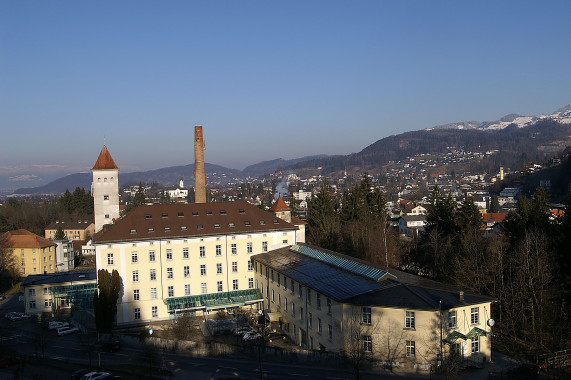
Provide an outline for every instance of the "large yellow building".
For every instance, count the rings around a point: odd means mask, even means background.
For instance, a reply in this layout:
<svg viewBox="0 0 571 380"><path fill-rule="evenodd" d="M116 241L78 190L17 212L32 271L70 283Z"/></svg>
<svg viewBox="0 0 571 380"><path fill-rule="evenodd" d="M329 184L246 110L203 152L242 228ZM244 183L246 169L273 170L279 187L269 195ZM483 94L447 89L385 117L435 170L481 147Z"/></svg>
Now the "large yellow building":
<svg viewBox="0 0 571 380"><path fill-rule="evenodd" d="M201 314L215 309L256 304L261 300L261 294L255 286L253 266L250 259L253 255L297 243L298 227L281 219L246 202L239 201L196 204L170 204L137 207L122 218L94 235L97 269L117 270L121 276L123 288L118 305L117 325L141 324L175 317L177 313L189 311Z"/></svg>
<svg viewBox="0 0 571 380"><path fill-rule="evenodd" d="M23 276L31 274L54 273L56 270L56 243L44 238L24 229L9 231L0 236L0 241L3 248L9 250L13 261L9 265Z"/></svg>
<svg viewBox="0 0 571 380"><path fill-rule="evenodd" d="M410 370L427 369L437 361L437 354L456 352L459 356L481 362L491 357L491 320L490 307L493 299L459 290L447 285L395 270L373 265L367 262L320 248L302 244L291 246L252 256L256 273L255 281L264 298L264 307L271 322L279 323L295 343L303 347L344 353L351 357L358 355L392 367L404 367Z"/></svg>

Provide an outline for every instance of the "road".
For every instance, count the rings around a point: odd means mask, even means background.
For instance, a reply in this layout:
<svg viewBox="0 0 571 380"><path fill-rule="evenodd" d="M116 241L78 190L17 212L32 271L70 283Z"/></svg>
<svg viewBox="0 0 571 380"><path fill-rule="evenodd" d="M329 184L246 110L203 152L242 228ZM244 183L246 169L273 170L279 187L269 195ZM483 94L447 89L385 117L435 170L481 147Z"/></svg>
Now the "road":
<svg viewBox="0 0 571 380"><path fill-rule="evenodd" d="M123 346L120 351L115 353L101 352L95 336L78 333L58 337L56 332L41 327L36 318L20 321L10 321L3 318L8 311L23 311L23 304L16 296L0 303L0 345L14 349L20 355L70 363L68 371L65 366L60 366L57 378L67 378L78 367L94 368L103 367L112 367L116 365L130 365L145 369L149 367L165 368L172 373L171 379L268 379L283 380L290 379L347 380L355 378L352 373L338 369L334 362L329 368L299 365L220 358L193 357L189 354L146 350L140 346ZM46 379L54 378L54 374L41 368L34 369L34 360L31 360L26 376L39 376ZM395 374L362 373L362 379L366 380L373 379L394 378ZM13 369L0 369L0 375L13 373ZM129 374L119 374L125 378L129 378ZM429 376L418 376L418 378L426 378Z"/></svg>

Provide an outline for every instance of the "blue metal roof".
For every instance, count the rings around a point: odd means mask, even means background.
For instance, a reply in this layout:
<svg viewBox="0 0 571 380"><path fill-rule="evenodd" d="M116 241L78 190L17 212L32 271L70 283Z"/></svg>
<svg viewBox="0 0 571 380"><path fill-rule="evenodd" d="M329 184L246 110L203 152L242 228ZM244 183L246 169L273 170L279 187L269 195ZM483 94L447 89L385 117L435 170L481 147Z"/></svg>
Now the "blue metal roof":
<svg viewBox="0 0 571 380"><path fill-rule="evenodd" d="M303 245L292 245L291 250L321 261L360 275L371 279L375 281L381 281L388 275L395 276L379 268L377 268L338 256L331 253L316 249L315 248Z"/></svg>

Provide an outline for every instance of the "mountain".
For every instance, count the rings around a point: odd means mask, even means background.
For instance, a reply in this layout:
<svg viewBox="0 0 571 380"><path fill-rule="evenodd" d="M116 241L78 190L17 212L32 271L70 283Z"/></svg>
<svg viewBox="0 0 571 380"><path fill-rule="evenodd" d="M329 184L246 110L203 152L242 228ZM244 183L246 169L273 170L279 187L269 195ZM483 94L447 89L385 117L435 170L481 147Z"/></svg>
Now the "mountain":
<svg viewBox="0 0 571 380"><path fill-rule="evenodd" d="M130 184L158 182L164 186L178 186L180 178L185 179L187 187L194 179L194 164L190 164L183 166L176 166L141 172L122 173L119 177L119 186ZM43 186L32 188L20 188L13 193L19 195L44 194L59 194L63 193L68 189L72 192L77 186L90 191L92 179L92 173L77 173L60 178L49 183ZM241 171L227 168L217 165L205 163L205 169L208 181L215 183L226 184L234 182L241 182L243 178Z"/></svg>
<svg viewBox="0 0 571 380"><path fill-rule="evenodd" d="M469 121L450 123L436 126L428 129L467 129L494 130L503 129L512 124L514 124L521 128L532 125L542 120L553 120L563 124L571 124L571 104L557 110L549 115L522 116L517 114L509 114L496 121L489 122Z"/></svg>
<svg viewBox="0 0 571 380"><path fill-rule="evenodd" d="M244 176L253 177L257 177L268 173L272 173L279 170L279 169L293 165L299 162L309 161L314 159L318 159L328 157L327 155L316 155L314 156L306 156L301 158L285 160L281 158L273 160L265 161L246 167L243 171Z"/></svg>

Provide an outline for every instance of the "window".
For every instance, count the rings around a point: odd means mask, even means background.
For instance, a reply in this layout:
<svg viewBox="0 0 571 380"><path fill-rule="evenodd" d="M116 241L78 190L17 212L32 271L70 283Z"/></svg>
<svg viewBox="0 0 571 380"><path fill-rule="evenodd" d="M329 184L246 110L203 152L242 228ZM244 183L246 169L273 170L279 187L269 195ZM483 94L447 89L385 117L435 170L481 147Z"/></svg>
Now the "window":
<svg viewBox="0 0 571 380"><path fill-rule="evenodd" d="M217 274L221 274L223 273L222 270L222 265L221 263L217 263L216 265L217 269Z"/></svg>
<svg viewBox="0 0 571 380"><path fill-rule="evenodd" d="M479 322L479 307L472 307L471 309L470 316L471 324L478 324Z"/></svg>
<svg viewBox="0 0 571 380"><path fill-rule="evenodd" d="M218 292L222 292L223 290L223 282L221 281L217 281L217 290Z"/></svg>
<svg viewBox="0 0 571 380"><path fill-rule="evenodd" d="M137 320L141 319L140 308L134 308L134 319Z"/></svg>
<svg viewBox="0 0 571 380"><path fill-rule="evenodd" d="M149 251L149 261L151 262L155 262L156 258L155 255L155 251Z"/></svg>
<svg viewBox="0 0 571 380"><path fill-rule="evenodd" d="M105 219L109 219L110 217L110 215L109 214L105 214L104 217Z"/></svg>
<svg viewBox="0 0 571 380"><path fill-rule="evenodd" d="M203 264L201 265L200 266L200 272L201 276L206 276L206 266L207 265Z"/></svg>
<svg viewBox="0 0 571 380"><path fill-rule="evenodd" d="M48 290L47 286L46 288L43 288L43 294L45 295L49 293Z"/></svg>
<svg viewBox="0 0 571 380"><path fill-rule="evenodd" d="M29 296L35 296L35 289L30 288L28 294L29 292Z"/></svg>
<svg viewBox="0 0 571 380"><path fill-rule="evenodd" d="M285 298L285 309L287 312L288 308L288 300L286 296Z"/></svg>
<svg viewBox="0 0 571 380"><path fill-rule="evenodd" d="M154 318L158 317L158 307L156 306L152 306L152 317Z"/></svg>
<svg viewBox="0 0 571 380"><path fill-rule="evenodd" d="M310 311L308 314L308 327L311 328L312 328L312 314Z"/></svg>
<svg viewBox="0 0 571 380"><path fill-rule="evenodd" d="M157 289L156 287L152 287L151 290L151 299L156 299L157 297Z"/></svg>
<svg viewBox="0 0 571 380"><path fill-rule="evenodd" d="M333 328L331 324L329 324L328 327L328 334L329 340L333 340Z"/></svg>
<svg viewBox="0 0 571 380"><path fill-rule="evenodd" d="M201 294L207 294L207 284L205 283L201 283Z"/></svg>
<svg viewBox="0 0 571 380"><path fill-rule="evenodd" d="M302 298L303 298L303 292L302 288L303 290L301 283L298 284L299 297Z"/></svg>
<svg viewBox="0 0 571 380"><path fill-rule="evenodd" d="M185 296L187 296L191 295L191 293L190 284L185 284L184 290L185 292Z"/></svg>
<svg viewBox="0 0 571 380"><path fill-rule="evenodd" d="M479 352L479 336L472 338L471 343L471 351L472 353L476 353Z"/></svg>
<svg viewBox="0 0 571 380"><path fill-rule="evenodd" d="M411 311L405 311L405 328L408 329L415 329L415 312Z"/></svg>
<svg viewBox="0 0 571 380"><path fill-rule="evenodd" d="M295 290L294 281L295 280L291 279L291 290L292 294L293 294Z"/></svg>
<svg viewBox="0 0 571 380"><path fill-rule="evenodd" d="M166 249L166 259L168 260L172 260L173 256L172 258L172 249Z"/></svg>
<svg viewBox="0 0 571 380"><path fill-rule="evenodd" d="M415 341L411 341L407 340L406 343L406 356L409 357L414 357L415 355Z"/></svg>
<svg viewBox="0 0 571 380"><path fill-rule="evenodd" d="M268 243L267 241L263 241L262 244L262 250L263 252L267 252L268 250Z"/></svg>
<svg viewBox="0 0 571 380"><path fill-rule="evenodd" d="M287 279L284 275L284 289L287 290Z"/></svg>
<svg viewBox="0 0 571 380"><path fill-rule="evenodd" d="M372 351L372 338L370 335L367 335L363 336L363 351L367 353L371 353Z"/></svg>
<svg viewBox="0 0 571 380"><path fill-rule="evenodd" d="M370 325L372 322L372 312L370 307L362 307L362 323Z"/></svg>
<svg viewBox="0 0 571 380"><path fill-rule="evenodd" d="M174 286L168 286L168 297L174 297Z"/></svg>
<svg viewBox="0 0 571 380"><path fill-rule="evenodd" d="M254 287L254 278L249 278L248 281L248 287L249 289L253 289Z"/></svg>
<svg viewBox="0 0 571 380"><path fill-rule="evenodd" d="M311 304L311 289L308 288L306 291L307 296L307 300L308 304Z"/></svg>
<svg viewBox="0 0 571 380"><path fill-rule="evenodd" d="M134 289L133 292L133 300L138 301L140 298L139 290L138 289Z"/></svg>
<svg viewBox="0 0 571 380"><path fill-rule="evenodd" d="M303 321L304 319L304 311L303 307L300 307L300 320Z"/></svg>
<svg viewBox="0 0 571 380"><path fill-rule="evenodd" d="M275 293L274 289L272 289L272 293L271 300L273 303L275 300Z"/></svg>
<svg viewBox="0 0 571 380"><path fill-rule="evenodd" d="M320 310L321 308L321 297L319 293L316 293L316 297L317 309Z"/></svg>
<svg viewBox="0 0 571 380"><path fill-rule="evenodd" d="M183 248L183 259L189 259L189 249L190 248L187 247Z"/></svg>
<svg viewBox="0 0 571 380"><path fill-rule="evenodd" d="M236 243L232 243L231 246L231 254L235 255L236 253L237 255L237 245Z"/></svg>
<svg viewBox="0 0 571 380"><path fill-rule="evenodd" d="M252 242L248 242L247 245L247 253L252 253L253 251L253 246Z"/></svg>
<svg viewBox="0 0 571 380"><path fill-rule="evenodd" d="M288 239L283 239L282 243L284 244L288 244Z"/></svg>
<svg viewBox="0 0 571 380"><path fill-rule="evenodd" d="M156 279L156 269L150 269L150 279L151 281L155 281Z"/></svg>
<svg viewBox="0 0 571 380"><path fill-rule="evenodd" d="M44 305L47 309L47 307L51 307L52 305L52 300L50 299L45 299L44 301Z"/></svg>
<svg viewBox="0 0 571 380"><path fill-rule="evenodd" d="M238 290L239 288L238 283L238 279L234 279L233 282L233 290Z"/></svg>
<svg viewBox="0 0 571 380"><path fill-rule="evenodd" d="M138 271L133 271L132 274L132 278L133 282L138 282L139 280L139 275Z"/></svg>
<svg viewBox="0 0 571 380"><path fill-rule="evenodd" d="M29 308L32 309L36 309L36 301L34 300L30 301L29 302Z"/></svg>
<svg viewBox="0 0 571 380"><path fill-rule="evenodd" d="M292 302L292 307L291 305L292 311L292 315L294 318L296 314L295 307L295 302Z"/></svg>
<svg viewBox="0 0 571 380"><path fill-rule="evenodd" d="M222 254L222 246L220 245L216 245L216 256L221 256Z"/></svg>
<svg viewBox="0 0 571 380"><path fill-rule="evenodd" d="M235 260L233 263L232 261L232 272L235 273L238 271L238 264Z"/></svg>
<svg viewBox="0 0 571 380"><path fill-rule="evenodd" d="M248 271L253 271L254 268L252 263L250 259L248 262ZM278 276L278 286L279 284L279 274Z"/></svg>
<svg viewBox="0 0 571 380"><path fill-rule="evenodd" d="M184 269L184 277L186 278L190 277L190 270L189 266L184 266L183 271Z"/></svg>
<svg viewBox="0 0 571 380"><path fill-rule="evenodd" d="M448 314L448 328L453 328L457 327L457 312L455 311L449 311Z"/></svg>
<svg viewBox="0 0 571 380"><path fill-rule="evenodd" d="M113 253L108 253L107 256L107 261L108 265L113 265L114 263ZM44 260L45 262L45 258L44 256Z"/></svg>
<svg viewBox="0 0 571 380"><path fill-rule="evenodd" d="M331 299L329 298L327 298L327 306L328 312L330 315L331 311Z"/></svg>
<svg viewBox="0 0 571 380"><path fill-rule="evenodd" d="M205 256L205 246L200 246L199 249L199 256L202 258L206 257Z"/></svg>
<svg viewBox="0 0 571 380"><path fill-rule="evenodd" d="M281 277L279 273L278 272L277 279L278 286L282 285L281 284L281 280L280 276Z"/></svg>

